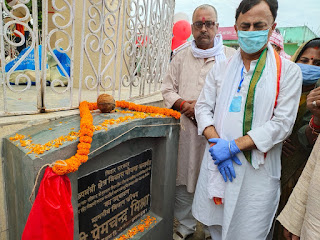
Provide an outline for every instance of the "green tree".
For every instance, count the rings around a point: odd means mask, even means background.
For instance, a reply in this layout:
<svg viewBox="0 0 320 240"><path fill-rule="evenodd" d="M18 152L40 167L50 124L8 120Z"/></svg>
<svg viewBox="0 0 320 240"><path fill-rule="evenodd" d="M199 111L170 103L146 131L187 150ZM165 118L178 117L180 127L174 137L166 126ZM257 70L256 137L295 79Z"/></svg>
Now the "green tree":
<svg viewBox="0 0 320 240"><path fill-rule="evenodd" d="M42 0L37 0L38 17L38 29L41 29L42 27ZM31 15L32 13L32 0L30 0L29 3L28 3L25 5L29 8Z"/></svg>

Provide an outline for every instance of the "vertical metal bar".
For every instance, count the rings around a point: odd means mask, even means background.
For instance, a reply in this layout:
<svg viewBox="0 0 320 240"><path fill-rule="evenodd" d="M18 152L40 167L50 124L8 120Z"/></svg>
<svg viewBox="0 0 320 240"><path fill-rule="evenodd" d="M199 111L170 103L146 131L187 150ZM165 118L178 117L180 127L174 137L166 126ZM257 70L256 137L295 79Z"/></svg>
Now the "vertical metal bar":
<svg viewBox="0 0 320 240"><path fill-rule="evenodd" d="M50 0L42 1L42 49L41 70L41 76L40 83L41 89L38 93L38 99L40 98L41 100L38 104L38 108L41 112L45 112L45 107L46 109L45 103L46 83L46 63L47 49L48 37L47 39L48 33L48 3Z"/></svg>
<svg viewBox="0 0 320 240"><path fill-rule="evenodd" d="M133 97L132 96L133 89L133 85L135 70L135 65L137 49L134 45L133 56L130 57L130 68L131 68L129 72L130 76L129 75L130 81L130 83L129 88L130 86L129 94L129 98ZM136 42L137 40L137 29L139 18L139 12L140 0L137 0L137 10L135 22L134 27L134 32L131 34L134 36L133 43L132 42L133 46Z"/></svg>
<svg viewBox="0 0 320 240"><path fill-rule="evenodd" d="M159 2L159 6L160 22L162 23L164 19L165 4L165 0L158 0L161 1L162 1L162 5L160 7L160 2ZM157 75L156 78L154 80L154 92L156 92L157 88L157 84L159 80ZM161 25L159 33L159 36L160 34L163 39L165 36L161 30L164 30L164 25ZM160 67L161 61L157 61L156 64L156 70L160 71ZM157 54L159 55L160 53L160 51L159 48ZM150 86L150 90L149 94L151 91L151 83ZM161 46L158 47L160 48ZM160 74L159 77L160 79ZM166 51L165 52L166 54Z"/></svg>
<svg viewBox="0 0 320 240"><path fill-rule="evenodd" d="M126 27L126 17L128 1L130 2L132 0L125 0L124 6L123 9L122 29L121 49L121 59L120 63L119 80L118 96L118 100L121 100L121 91L122 81L123 65L124 60L125 62L124 49L124 40L126 33L125 35Z"/></svg>
<svg viewBox="0 0 320 240"><path fill-rule="evenodd" d="M175 8L175 4L174 1L166 0L168 5L169 10L167 11L169 15L168 17L167 15L168 22L166 32L166 36L165 34L167 44L165 45L169 46L166 51L167 51L167 56L165 61L163 65L161 70L162 70L161 78L160 82L162 82L164 75L167 71L170 61L171 46L172 38L173 21ZM161 86L160 84L159 88L159 90Z"/></svg>
<svg viewBox="0 0 320 240"><path fill-rule="evenodd" d="M143 48L143 53L141 56L142 58L141 65L140 88L139 96L144 96L146 80L146 69L148 65L148 51L146 50L147 44L148 28L150 26L148 23L149 15L149 0L147 0L147 2L145 8L145 12L146 16L145 17L144 32L144 36L142 50ZM151 7L150 8L151 10Z"/></svg>
<svg viewBox="0 0 320 240"><path fill-rule="evenodd" d="M135 68L134 67L133 65L135 60L132 56L130 56L128 73L129 85L129 99L131 98L132 90L132 85L133 75L132 77L134 70L131 70ZM137 19L137 15L135 20L134 27L134 33L133 37L135 38L133 41L134 44L136 40L136 36L135 36L137 33L136 29L137 23L136 24ZM136 55L136 49L132 50L134 51L134 55ZM137 6L140 6L139 5L139 0L137 0ZM132 3L130 2L134 0L130 0L129 3L130 4ZM138 7L136 7L138 8L140 7Z"/></svg>
<svg viewBox="0 0 320 240"><path fill-rule="evenodd" d="M119 43L120 26L120 24L121 10L123 6L123 2L122 2L119 7L118 13L118 17L117 32L116 43L115 50L114 65L113 82L114 80L113 85L112 96L115 96L116 80L117 64L117 59ZM124 30L125 29L122 29L122 33ZM121 59L121 56L120 57Z"/></svg>
<svg viewBox="0 0 320 240"><path fill-rule="evenodd" d="M41 79L39 75L41 75L39 63L39 54L38 29L38 9L37 0L32 0L32 6L33 24L33 31L35 39L34 57L35 63L35 73L36 87L37 93L40 93L41 91ZM37 97L37 104L38 108L37 109L41 111L42 103L42 99L40 94L38 94ZM44 57L45 56L42 56L42 60Z"/></svg>
<svg viewBox="0 0 320 240"><path fill-rule="evenodd" d="M150 59L150 62L147 63L147 67L149 68L148 70L150 75L146 76L146 81L148 81L147 77L149 77L150 81L149 82L149 95L151 92L152 76L152 65L154 61L154 57L151 53L151 57L149 58L150 52L150 47L151 41L150 39L150 44L148 44L148 52L147 50L148 55L146 56L148 60L149 59ZM153 1L150 8L150 15L152 16L154 4L153 5ZM152 21L150 17L150 28L151 26L151 21ZM157 42L161 42L161 38L160 41ZM157 4L156 2L155 6ZM153 33L155 32L154 30Z"/></svg>
<svg viewBox="0 0 320 240"><path fill-rule="evenodd" d="M3 109L5 114L8 111L7 106L6 90L5 77L5 58L4 41L4 37L3 35L5 34L4 31L3 21L2 16L3 18L2 11L3 11L2 7L4 3L3 0L0 0L0 8L1 12L0 25L0 44L1 50L0 54L1 60L1 79L0 83L3 87L3 99L4 107Z"/></svg>
<svg viewBox="0 0 320 240"><path fill-rule="evenodd" d="M86 10L86 0L83 0L83 5L82 22L82 29L81 46L80 61L80 65L79 82L79 87L78 94L79 104L82 100L82 95L81 93L82 89L83 71L83 65L84 57L85 45L84 47L85 41L85 32L86 14L85 16Z"/></svg>
<svg viewBox="0 0 320 240"><path fill-rule="evenodd" d="M70 75L70 108L74 107L73 106L73 94L74 88L73 90L74 82L74 59L75 53L74 49L75 43L75 7L75 1L77 0L72 0L72 12L69 14L72 14L72 33L73 43L71 47L71 58Z"/></svg>
<svg viewBox="0 0 320 240"><path fill-rule="evenodd" d="M151 86L153 77L154 67L158 58L160 57L156 56L157 58L155 59L154 53L158 54L154 50L152 55L151 53L150 62L149 64L148 62L149 72L149 79L148 94L152 93L151 92ZM158 36L157 35L157 27L156 29L157 23L157 8L159 4L159 0L157 1L156 1L154 5L153 4L150 10L150 14L152 15L153 13L153 9L155 12L155 22L152 23L153 30L152 33L154 34L154 38L155 40ZM160 38L160 41L158 41L158 44L162 42ZM155 11L154 8L154 6L155 7Z"/></svg>
<svg viewBox="0 0 320 240"><path fill-rule="evenodd" d="M101 71L102 66L103 48L104 29L103 30L105 22L104 21L105 7L104 0L102 0L102 8L101 17L100 22L101 20L100 33L100 41L99 58L98 72L97 77L97 97L99 96L100 92L100 87L102 80L102 69Z"/></svg>

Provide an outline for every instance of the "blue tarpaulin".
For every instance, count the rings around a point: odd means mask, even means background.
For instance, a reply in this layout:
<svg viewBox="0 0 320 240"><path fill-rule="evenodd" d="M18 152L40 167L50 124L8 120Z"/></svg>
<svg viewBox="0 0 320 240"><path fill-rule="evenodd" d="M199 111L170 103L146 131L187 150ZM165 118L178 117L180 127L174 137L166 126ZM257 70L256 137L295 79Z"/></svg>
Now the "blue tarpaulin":
<svg viewBox="0 0 320 240"><path fill-rule="evenodd" d="M20 71L31 70L35 71L35 70L35 69L34 48L26 57L18 66L14 71ZM70 78L70 66L71 62L69 56L65 53L59 52L56 48L53 52L68 75ZM6 64L5 68L5 72L9 72L12 67L17 63L28 50L31 47L26 47L28 48L23 49L19 55L13 60ZM66 77L64 73L60 67L56 62L51 55L51 61L48 61L50 68L55 67L59 70L59 72L62 77ZM41 70L42 51L42 47L40 44L39 46L39 69ZM47 70L48 68L48 63L46 66ZM52 80L51 78L49 82ZM31 83L34 84L34 82Z"/></svg>
<svg viewBox="0 0 320 240"><path fill-rule="evenodd" d="M58 59L64 69L70 78L70 66L71 62L69 57L66 53L62 53L55 49L53 52L54 54ZM60 73L64 78L65 76L65 75L61 69L59 65L57 65L57 67Z"/></svg>
<svg viewBox="0 0 320 240"><path fill-rule="evenodd" d="M14 71L33 70L35 70L35 64L34 53L34 49L32 49L32 50L26 57L19 65ZM17 63L28 50L31 47L26 47L28 48L23 49L17 57L13 60L6 64L5 69L6 72L9 72L12 67ZM42 47L43 46L39 45L39 63L40 69L41 71L41 65L42 51ZM48 66L47 67L48 69Z"/></svg>

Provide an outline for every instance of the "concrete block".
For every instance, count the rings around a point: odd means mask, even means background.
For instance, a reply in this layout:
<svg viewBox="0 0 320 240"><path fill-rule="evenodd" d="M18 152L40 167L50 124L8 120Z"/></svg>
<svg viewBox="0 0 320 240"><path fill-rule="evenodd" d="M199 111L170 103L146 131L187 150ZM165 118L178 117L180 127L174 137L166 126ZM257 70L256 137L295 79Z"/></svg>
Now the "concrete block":
<svg viewBox="0 0 320 240"><path fill-rule="evenodd" d="M158 222L151 230L144 233L138 238L144 240L160 240L172 238L176 166L179 132L179 121L172 118L146 118L123 123L109 127L108 131L103 130L95 132L94 134L88 161L80 167L77 172L69 174L72 187L72 203L74 211L74 239L79 239L78 192L80 179L88 175L99 176L95 173L102 169L111 169L116 164L120 164L125 160L140 154L149 149L152 151L152 157L150 189L150 204L147 209L147 214L157 217ZM76 153L78 141L66 142L59 148L50 150L39 156L32 154L27 154L28 150L19 146L9 140L9 136L3 139L2 155L5 160L3 168L4 175L8 217L9 235L10 240L20 239L31 208L31 204L28 199L33 188L36 177L40 168L45 164L50 164L60 159L67 159ZM52 121L18 131L19 134L30 135L34 143L39 143L43 144L60 136L69 134L70 129L79 130L80 116L71 116L65 118ZM107 114L93 113L95 126L108 118L119 118L120 113ZM98 224L103 224L108 220L100 218ZM102 181L105 179L97 179Z"/></svg>

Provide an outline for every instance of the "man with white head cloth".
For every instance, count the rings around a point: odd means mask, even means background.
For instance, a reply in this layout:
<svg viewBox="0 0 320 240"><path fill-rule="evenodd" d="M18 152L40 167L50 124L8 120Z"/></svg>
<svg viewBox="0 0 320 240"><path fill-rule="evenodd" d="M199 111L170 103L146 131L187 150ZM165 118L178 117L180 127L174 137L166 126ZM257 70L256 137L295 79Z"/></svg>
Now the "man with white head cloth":
<svg viewBox="0 0 320 240"><path fill-rule="evenodd" d="M192 32L194 41L176 53L170 65L166 76L163 81L161 89L166 107L175 109L182 113L178 156L176 186L175 217L180 223L173 237L176 240L184 239L195 231L196 222L191 213L191 208L196 184L199 172L204 149L206 145L206 139L202 136L197 136L197 128L194 116L194 107L204 83L206 75L216 62L222 61L234 53L234 49L223 46L222 36L218 33L217 11L213 6L206 4L196 8L193 14Z"/></svg>

